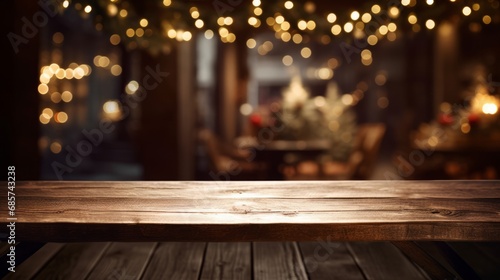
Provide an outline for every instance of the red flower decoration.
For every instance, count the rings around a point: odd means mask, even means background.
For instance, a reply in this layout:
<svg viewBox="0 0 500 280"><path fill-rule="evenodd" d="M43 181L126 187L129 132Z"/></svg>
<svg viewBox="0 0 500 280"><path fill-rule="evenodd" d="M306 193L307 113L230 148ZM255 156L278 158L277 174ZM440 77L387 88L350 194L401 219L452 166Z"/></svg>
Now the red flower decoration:
<svg viewBox="0 0 500 280"><path fill-rule="evenodd" d="M438 122L443 125L451 125L454 121L454 117L452 115L448 114L441 114L438 119Z"/></svg>

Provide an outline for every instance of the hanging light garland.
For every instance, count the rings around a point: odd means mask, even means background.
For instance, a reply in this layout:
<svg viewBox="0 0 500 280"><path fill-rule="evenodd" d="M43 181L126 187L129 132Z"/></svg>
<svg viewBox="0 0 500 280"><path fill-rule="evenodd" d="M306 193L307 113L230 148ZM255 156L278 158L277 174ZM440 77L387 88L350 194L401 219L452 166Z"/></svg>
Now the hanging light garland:
<svg viewBox="0 0 500 280"><path fill-rule="evenodd" d="M66 0L61 4L64 9L74 7L84 17L91 17L95 22L96 29L105 31L110 34L110 42L115 45L123 42L129 49L141 48L148 49L154 53L169 51L175 42L189 41L197 34L201 32L208 38L218 37L223 43L232 43L239 39L239 33L243 37L267 30L273 31L277 39L287 42L299 44L314 40L326 44L339 39L346 41L365 40L371 46L384 39L395 41L399 30L417 32L434 29L441 21L451 19L467 24L472 32L478 32L483 26L500 23L499 0L456 1L412 0L372 1L366 2L357 10L327 11L317 9L314 1L266 1L254 0L250 3L243 1L228 1L218 0L202 2L197 1L165 0L148 1L145 3L120 0L75 0L70 2Z"/></svg>

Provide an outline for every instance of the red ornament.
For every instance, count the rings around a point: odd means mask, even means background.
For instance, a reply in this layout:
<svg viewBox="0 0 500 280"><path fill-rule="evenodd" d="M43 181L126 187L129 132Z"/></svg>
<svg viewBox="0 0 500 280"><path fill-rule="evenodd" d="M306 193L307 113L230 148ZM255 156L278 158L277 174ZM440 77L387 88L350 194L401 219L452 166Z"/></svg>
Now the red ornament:
<svg viewBox="0 0 500 280"><path fill-rule="evenodd" d="M443 125L451 125L454 121L454 117L452 115L448 114L440 114L438 118L438 122Z"/></svg>
<svg viewBox="0 0 500 280"><path fill-rule="evenodd" d="M262 117L260 115L256 114L252 114L250 117L250 123L255 127L261 127L262 125Z"/></svg>

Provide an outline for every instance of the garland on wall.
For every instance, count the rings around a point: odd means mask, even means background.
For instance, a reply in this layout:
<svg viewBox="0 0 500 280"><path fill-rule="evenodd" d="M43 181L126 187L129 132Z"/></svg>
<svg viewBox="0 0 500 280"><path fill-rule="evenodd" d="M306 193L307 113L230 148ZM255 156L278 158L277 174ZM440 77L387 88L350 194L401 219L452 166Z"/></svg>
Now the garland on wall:
<svg viewBox="0 0 500 280"><path fill-rule="evenodd" d="M223 43L232 43L238 40L247 40L254 34L267 30L274 32L276 38L286 42L298 44L316 40L326 45L335 40L363 40L368 44L373 46L383 39L394 41L403 31L420 32L432 30L441 22L445 20L459 21L462 25L467 25L471 32L478 32L489 25L500 23L499 0L449 0L445 1L419 0L366 1L359 10L349 9L339 9L339 11L328 11L318 8L314 1L293 0L267 1L255 0L251 1L235 0L193 1L169 0L131 1L117 0L66 0L62 2L55 0L63 10L74 9L86 18L90 18L94 21L96 29L105 31L110 37L110 42L115 45L122 43L129 49L141 48L149 50L153 53L168 52L175 42L190 41L196 34L203 33L206 38L218 37Z"/></svg>

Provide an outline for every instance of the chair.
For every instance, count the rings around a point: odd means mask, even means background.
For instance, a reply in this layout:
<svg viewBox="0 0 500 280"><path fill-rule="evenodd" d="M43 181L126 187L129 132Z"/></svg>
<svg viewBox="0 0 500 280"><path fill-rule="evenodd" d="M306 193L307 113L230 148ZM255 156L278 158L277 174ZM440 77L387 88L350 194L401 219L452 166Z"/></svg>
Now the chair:
<svg viewBox="0 0 500 280"><path fill-rule="evenodd" d="M319 164L313 161L305 161L298 164L294 172L288 171L286 178L289 180L338 180L361 179L368 179L373 171L380 147L381 142L386 129L384 124L377 123L360 125L357 132L353 150L349 157L347 162L340 162L328 160Z"/></svg>
<svg viewBox="0 0 500 280"><path fill-rule="evenodd" d="M258 162L252 162L250 154L247 150L241 150L229 145L225 145L219 141L219 140L213 133L213 132L207 129L203 129L199 131L198 137L208 156L210 163L210 170L219 176L221 174L225 174L233 179L243 180L244 179L263 179L266 172L266 168L265 164Z"/></svg>

